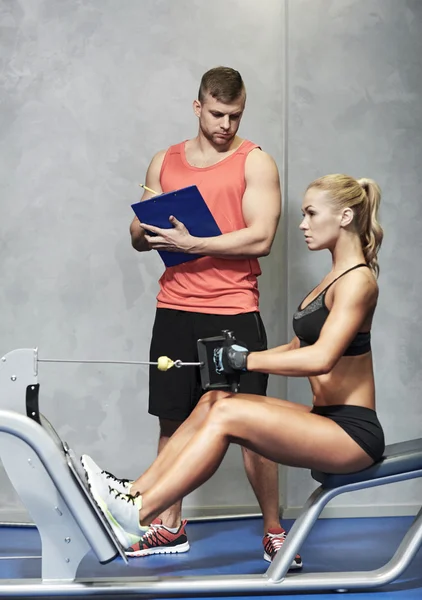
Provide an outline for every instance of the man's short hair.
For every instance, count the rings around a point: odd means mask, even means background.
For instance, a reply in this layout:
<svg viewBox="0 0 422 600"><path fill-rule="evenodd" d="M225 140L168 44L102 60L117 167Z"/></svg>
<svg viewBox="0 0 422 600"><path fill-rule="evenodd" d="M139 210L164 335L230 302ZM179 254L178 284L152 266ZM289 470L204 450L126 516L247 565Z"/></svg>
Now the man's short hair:
<svg viewBox="0 0 422 600"><path fill-rule="evenodd" d="M198 94L198 99L201 103L204 102L206 95L209 94L218 101L225 103L230 103L238 99L242 96L246 96L246 90L241 76L238 71L228 67L219 66L208 70L202 77Z"/></svg>

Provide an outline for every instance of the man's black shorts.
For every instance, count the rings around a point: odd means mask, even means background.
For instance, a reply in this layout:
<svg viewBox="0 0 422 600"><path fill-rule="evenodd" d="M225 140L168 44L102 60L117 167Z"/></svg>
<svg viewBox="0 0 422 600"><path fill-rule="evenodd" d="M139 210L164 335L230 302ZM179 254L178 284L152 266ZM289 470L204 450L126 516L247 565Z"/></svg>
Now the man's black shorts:
<svg viewBox="0 0 422 600"><path fill-rule="evenodd" d="M259 312L254 312L231 315L207 314L170 309L157 308L153 330L150 351L150 361L156 361L161 356L167 356L174 360L179 359L185 362L198 362L197 339L221 335L222 330L227 329L232 330L238 340L246 344L250 351L258 351L267 349L267 341L265 329ZM204 392L201 387L199 368L193 367L172 368L165 372L158 371L157 366L151 366L149 384L149 413L164 419L183 421L189 416ZM241 375L241 392L266 395L268 374L248 373Z"/></svg>

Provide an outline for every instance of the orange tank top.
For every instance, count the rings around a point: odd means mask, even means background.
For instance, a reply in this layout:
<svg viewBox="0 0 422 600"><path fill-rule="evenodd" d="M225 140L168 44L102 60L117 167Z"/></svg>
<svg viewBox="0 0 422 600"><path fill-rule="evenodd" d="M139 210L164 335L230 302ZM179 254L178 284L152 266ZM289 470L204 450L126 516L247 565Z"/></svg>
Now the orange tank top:
<svg viewBox="0 0 422 600"><path fill-rule="evenodd" d="M167 268L159 280L160 290L157 297L157 307L212 314L233 314L257 311L259 304L257 277L262 273L257 258L243 259L227 259L205 256L192 261ZM236 151L221 161L211 166L202 168L194 167L187 162L184 142L169 148L164 158L160 175L160 181L163 192L168 192L192 185L197 186L223 234L247 227L242 212L242 200L245 189L245 160L250 151L259 147L254 143L244 140Z"/></svg>

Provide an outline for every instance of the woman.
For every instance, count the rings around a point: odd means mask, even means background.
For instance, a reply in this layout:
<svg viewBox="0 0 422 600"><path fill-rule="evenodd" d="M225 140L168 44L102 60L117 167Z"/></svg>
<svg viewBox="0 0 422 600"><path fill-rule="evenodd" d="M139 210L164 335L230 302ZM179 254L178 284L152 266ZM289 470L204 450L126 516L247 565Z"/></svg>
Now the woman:
<svg viewBox="0 0 422 600"><path fill-rule="evenodd" d="M372 320L378 297L377 275L379 270L376 256L384 234L376 218L380 200L380 189L374 181L336 174L321 177L309 185L302 204L303 221L300 226L310 251L328 249L332 256L332 269L301 303L293 317L293 328L296 335L290 343L266 351L249 353L246 348L235 345L220 349L216 368L227 372L239 369L295 377L308 377L313 391L313 407L272 398L218 391L205 394L192 414L177 431L149 469L130 487L124 482L105 497L96 498L120 540L127 545L140 538L157 515L209 479L217 469L231 443L239 444L281 464L319 470L328 473L348 473L366 468L381 458L384 448L384 435L375 412L375 391L370 336Z"/></svg>

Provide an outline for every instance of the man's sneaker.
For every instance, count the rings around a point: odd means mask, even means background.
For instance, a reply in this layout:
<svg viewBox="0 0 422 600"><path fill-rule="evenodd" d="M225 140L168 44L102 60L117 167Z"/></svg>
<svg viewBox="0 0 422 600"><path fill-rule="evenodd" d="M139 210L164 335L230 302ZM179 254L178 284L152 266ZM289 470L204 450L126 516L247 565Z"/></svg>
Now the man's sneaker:
<svg viewBox="0 0 422 600"><path fill-rule="evenodd" d="M82 455L81 460L91 492L98 504L98 498L105 498L109 492L110 487L111 488L123 494L129 494L131 486L133 482L128 479L122 479L116 478L113 474L101 469L89 455Z"/></svg>
<svg viewBox="0 0 422 600"><path fill-rule="evenodd" d="M264 555L264 559L270 562L274 559L275 555L282 546L286 538L286 532L280 528L281 529L270 529L268 533L263 537ZM290 570L302 568L303 565L301 557L298 553L295 558L294 558L290 567Z"/></svg>
<svg viewBox="0 0 422 600"><path fill-rule="evenodd" d="M142 495L132 496L127 494L123 494L112 488L110 488L106 498L99 498L98 504L104 515L124 549L130 547L141 539L144 534L148 531L148 527L141 527L139 523L139 511L142 507Z"/></svg>
<svg viewBox="0 0 422 600"><path fill-rule="evenodd" d="M130 557L137 557L155 554L178 553L187 552L190 548L185 529L187 521L183 520L176 533L172 533L169 529L164 526L161 519L157 518L151 524L149 528L139 541L125 551L126 555Z"/></svg>

